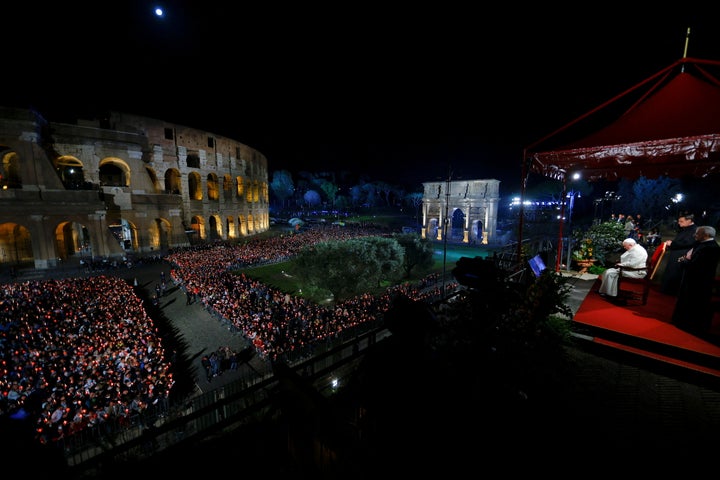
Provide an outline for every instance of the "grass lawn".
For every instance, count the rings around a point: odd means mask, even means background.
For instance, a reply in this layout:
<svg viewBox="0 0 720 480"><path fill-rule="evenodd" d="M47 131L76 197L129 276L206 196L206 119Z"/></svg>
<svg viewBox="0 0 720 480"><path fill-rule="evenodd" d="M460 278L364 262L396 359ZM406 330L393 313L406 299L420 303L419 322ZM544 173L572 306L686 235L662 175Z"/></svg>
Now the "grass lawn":
<svg viewBox="0 0 720 480"><path fill-rule="evenodd" d="M325 291L315 292L302 284L298 278L292 275L294 268L293 261L289 260L280 263L238 270L237 273L244 273L252 278L256 279L267 285L286 293L303 296L314 302L321 304L332 304L333 300L332 295ZM492 250L482 247L462 245L455 245L447 244L447 250L442 242L434 242L434 263L430 270L425 272L417 272L409 281L414 282L431 273L437 273L441 275L445 273L449 276L457 261L463 256L473 258L477 256L484 257L492 254Z"/></svg>

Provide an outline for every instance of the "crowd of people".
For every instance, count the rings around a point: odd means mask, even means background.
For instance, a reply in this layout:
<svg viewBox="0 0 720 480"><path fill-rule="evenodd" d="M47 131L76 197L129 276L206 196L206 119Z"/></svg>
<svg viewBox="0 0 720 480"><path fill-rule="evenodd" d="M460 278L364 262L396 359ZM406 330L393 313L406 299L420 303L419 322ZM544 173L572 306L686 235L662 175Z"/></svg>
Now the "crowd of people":
<svg viewBox="0 0 720 480"><path fill-rule="evenodd" d="M659 245L662 238L659 229L655 226L646 225L643 215L638 213L634 215L621 213L616 215L613 213L608 221L616 222L622 225L625 233L625 238L630 238L634 240L645 247L655 247Z"/></svg>
<svg viewBox="0 0 720 480"><path fill-rule="evenodd" d="M296 235L249 242L241 245L231 244L213 247L212 255L198 254L198 250L188 249L171 253L166 257L173 267L171 273L172 280L188 292L199 292L201 303L217 316L227 321L251 341L258 353L265 358L273 360L291 355L295 358L312 353L312 349L321 341L331 340L356 326L373 321L388 309L396 296L404 296L417 300L439 299L442 292L437 282L432 289L425 284L413 285L406 283L389 288L382 296L364 294L328 308L309 301L300 296L292 296L242 274L237 275L232 271L244 266L289 258L310 242L348 239L354 236L378 234L373 229L357 231L320 226ZM458 285L451 282L445 289L454 289Z"/></svg>
<svg viewBox="0 0 720 480"><path fill-rule="evenodd" d="M130 283L117 276L104 275L0 284L0 416L15 418L30 416L36 418L36 439L42 443L56 441L81 430L108 422L120 422L155 405L165 406L174 383L171 369L174 353L164 351L163 340ZM391 288L382 296L363 295L328 308L291 296L232 271L240 267L288 259L309 243L377 234L373 231L319 227L296 234L235 244L226 243L181 249L167 255L171 280L189 293L223 321L229 322L251 341L260 355L271 360L289 354L310 353L315 343L331 339L360 324L373 321L390 307L393 297L401 295L420 300L441 295L436 275L417 285L404 284ZM224 367L232 369L234 352L220 349L214 353L216 365L208 358L208 380Z"/></svg>
<svg viewBox="0 0 720 480"><path fill-rule="evenodd" d="M141 301L127 282L117 277L101 276L22 282L3 284L0 291L0 414L18 418L31 415L36 418L36 438L42 443L59 440L80 430L110 421L121 422L151 406L165 403L174 383L170 367L171 356L166 355L152 319L147 314Z"/></svg>

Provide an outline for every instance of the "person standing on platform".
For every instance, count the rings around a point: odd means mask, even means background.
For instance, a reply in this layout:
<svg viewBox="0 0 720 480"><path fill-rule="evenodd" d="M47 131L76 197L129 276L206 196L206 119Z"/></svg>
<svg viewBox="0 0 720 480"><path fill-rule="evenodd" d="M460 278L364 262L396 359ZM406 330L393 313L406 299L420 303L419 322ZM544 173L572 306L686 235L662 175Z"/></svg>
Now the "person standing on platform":
<svg viewBox="0 0 720 480"><path fill-rule="evenodd" d="M621 244L626 251L621 255L620 260L615 267L622 266L633 268L641 268L646 266L648 254L646 249L632 238L626 238ZM620 272L620 268L609 268L602 273L601 284L598 291L601 295L611 297L616 297L618 293L618 279ZM623 276L634 278L642 278L648 273L644 270L637 271L623 272Z"/></svg>
<svg viewBox="0 0 720 480"><path fill-rule="evenodd" d="M671 322L679 328L692 333L701 334L708 333L712 325L714 310L712 303L712 297L718 263L720 263L720 245L715 241L716 230L713 226L699 226L695 232L695 238L697 242L685 255L679 258L677 262L680 266L681 274L681 281L676 304Z"/></svg>
<svg viewBox="0 0 720 480"><path fill-rule="evenodd" d="M690 213L681 213L678 219L678 231L674 239L665 241L665 256L667 260L666 266L662 278L660 292L669 295L677 295L679 289L682 272L679 264L678 259L686 254L689 249L695 244L695 233L697 226L694 222L694 215Z"/></svg>

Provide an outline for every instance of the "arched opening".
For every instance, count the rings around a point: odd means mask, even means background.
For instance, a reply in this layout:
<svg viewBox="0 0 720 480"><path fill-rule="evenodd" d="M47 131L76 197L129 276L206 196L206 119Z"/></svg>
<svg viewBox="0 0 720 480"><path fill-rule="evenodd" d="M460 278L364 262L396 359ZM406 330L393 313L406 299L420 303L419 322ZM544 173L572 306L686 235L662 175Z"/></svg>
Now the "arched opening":
<svg viewBox="0 0 720 480"><path fill-rule="evenodd" d="M65 260L76 255L93 258L91 241L89 232L86 226L76 222L68 222L61 222L55 229L55 246L59 258Z"/></svg>
<svg viewBox="0 0 720 480"><path fill-rule="evenodd" d="M17 189L22 188L22 182L20 176L19 158L16 152L12 151L3 152L0 174L0 188L5 189Z"/></svg>
<svg viewBox="0 0 720 480"><path fill-rule="evenodd" d="M174 194L178 195L181 194L181 177L179 171L176 169L169 169L165 174L165 194Z"/></svg>
<svg viewBox="0 0 720 480"><path fill-rule="evenodd" d="M200 176L197 172L193 172L188 175L188 185L190 198L193 200L203 200L203 194L201 186L201 180Z"/></svg>
<svg viewBox="0 0 720 480"><path fill-rule="evenodd" d="M15 223L9 222L0 224L0 260L3 264L14 265L19 265L34 262L34 256L32 250L31 236L29 230L25 227Z"/></svg>

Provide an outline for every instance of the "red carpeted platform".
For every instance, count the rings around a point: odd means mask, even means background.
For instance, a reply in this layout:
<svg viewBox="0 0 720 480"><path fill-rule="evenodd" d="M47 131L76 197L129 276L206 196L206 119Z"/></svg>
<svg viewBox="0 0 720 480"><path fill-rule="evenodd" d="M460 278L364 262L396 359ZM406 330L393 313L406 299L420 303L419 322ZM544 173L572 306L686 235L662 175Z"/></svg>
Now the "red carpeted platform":
<svg viewBox="0 0 720 480"><path fill-rule="evenodd" d="M601 296L597 292L600 282L599 278L590 290L580 306L573 319L576 329L589 335L597 342L649 357L658 357L662 360L677 364L684 364L720 377L720 313L716 313L710 333L702 338L679 329L670 323L671 317L677 298L659 293L656 287L651 288L647 305L622 305Z"/></svg>

